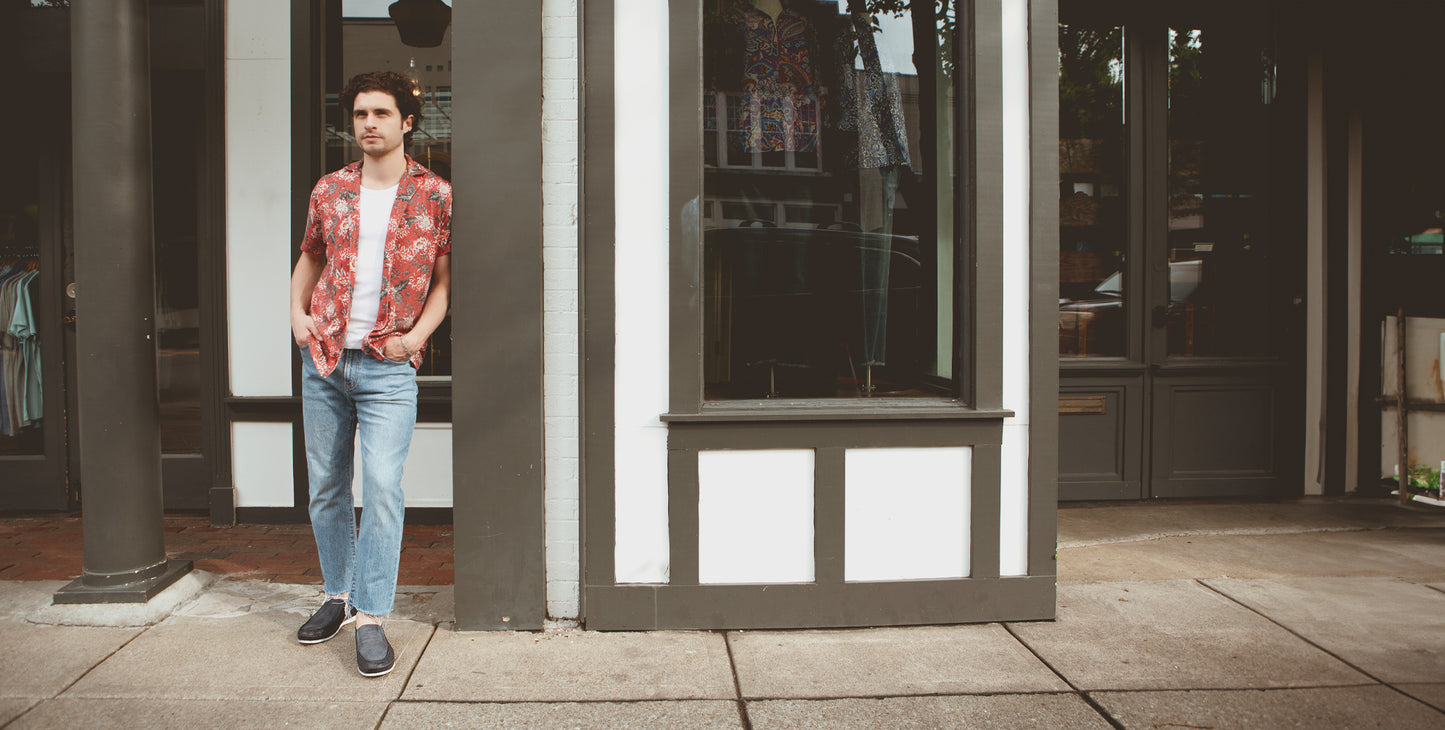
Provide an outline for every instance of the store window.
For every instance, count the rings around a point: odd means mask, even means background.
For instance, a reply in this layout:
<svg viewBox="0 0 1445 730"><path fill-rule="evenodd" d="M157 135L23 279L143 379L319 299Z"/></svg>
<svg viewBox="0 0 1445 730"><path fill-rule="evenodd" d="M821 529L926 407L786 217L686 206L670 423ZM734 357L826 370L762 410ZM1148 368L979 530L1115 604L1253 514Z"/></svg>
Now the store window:
<svg viewBox="0 0 1445 730"><path fill-rule="evenodd" d="M704 393L707 399L957 396L956 269L960 257L959 152L956 137L961 66L955 45L958 13L953 0L705 0L702 89Z"/></svg>
<svg viewBox="0 0 1445 730"><path fill-rule="evenodd" d="M1090 26L1076 23L1059 25L1060 155L1059 347L1061 357L1124 357L1127 345L1125 267L1128 237L1125 197L1125 168L1127 141L1124 110L1124 27L1115 25Z"/></svg>
<svg viewBox="0 0 1445 730"><path fill-rule="evenodd" d="M408 152L414 160L446 179L451 180L452 152L451 3L443 0L344 0L340 4L340 16L329 20L330 52L326 63L325 158L327 171L335 170L362 158L352 132L349 110L341 110L338 100L342 85L355 74L371 71L396 71L414 79L422 101L422 122L415 126ZM422 382L449 382L452 372L452 322L450 313L432 336L417 378Z"/></svg>

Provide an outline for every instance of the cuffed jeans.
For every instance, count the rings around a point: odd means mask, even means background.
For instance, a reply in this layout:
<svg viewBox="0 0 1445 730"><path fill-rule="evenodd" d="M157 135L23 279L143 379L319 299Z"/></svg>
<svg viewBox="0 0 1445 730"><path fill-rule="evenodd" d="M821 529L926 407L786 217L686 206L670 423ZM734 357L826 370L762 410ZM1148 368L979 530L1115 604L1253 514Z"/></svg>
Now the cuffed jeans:
<svg viewBox="0 0 1445 730"><path fill-rule="evenodd" d="M327 594L350 593L349 602L357 611L376 616L387 615L393 608L403 530L404 500L401 479L416 420L417 385L415 371L408 362L381 361L359 350L346 349L332 375L322 379L308 352L303 350L302 399L310 497L309 510ZM355 435L360 431L363 512L358 535L352 493Z"/></svg>

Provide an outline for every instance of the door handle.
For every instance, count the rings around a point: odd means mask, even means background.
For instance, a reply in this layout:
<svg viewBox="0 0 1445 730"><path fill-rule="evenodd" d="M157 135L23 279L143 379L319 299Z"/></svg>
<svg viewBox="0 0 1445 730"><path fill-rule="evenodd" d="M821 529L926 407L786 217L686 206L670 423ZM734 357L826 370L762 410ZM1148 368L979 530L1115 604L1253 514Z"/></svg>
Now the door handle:
<svg viewBox="0 0 1445 730"><path fill-rule="evenodd" d="M1160 304L1153 307L1151 314L1151 322L1153 327L1158 328L1163 328L1167 326L1167 321L1168 309L1167 305Z"/></svg>

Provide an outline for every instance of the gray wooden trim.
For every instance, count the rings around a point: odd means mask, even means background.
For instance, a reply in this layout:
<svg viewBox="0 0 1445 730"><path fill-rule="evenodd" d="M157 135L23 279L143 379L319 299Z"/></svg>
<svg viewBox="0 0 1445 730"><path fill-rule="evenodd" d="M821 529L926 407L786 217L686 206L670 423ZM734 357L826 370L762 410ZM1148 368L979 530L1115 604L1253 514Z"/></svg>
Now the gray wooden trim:
<svg viewBox="0 0 1445 730"><path fill-rule="evenodd" d="M972 369L972 405L982 409L996 409L1002 407L1003 369L1002 355L1003 305L1002 279L1004 222L1003 191L1005 161L1003 151L1002 0L973 0L972 39L973 76L968 92L959 96L972 98L972 138L962 146L972 149L972 206L967 206L973 216L972 265L963 276L972 278L971 313L967 314L972 324L972 358L962 361L966 370Z"/></svg>
<svg viewBox="0 0 1445 730"><path fill-rule="evenodd" d="M586 620L589 630L648 630L666 628L705 629L776 629L852 627L1041 620L1054 618L1055 579L1027 576L984 579L752 585L711 585L689 586L655 585L590 586L586 589L592 609Z"/></svg>
<svg viewBox="0 0 1445 730"><path fill-rule="evenodd" d="M1056 574L1059 418L1058 414L1059 372L1057 354L1058 307L1059 173L1058 144L1058 0L1031 0L1029 8L1030 106L1030 208L1031 213L1029 446L1028 469L1028 575L1051 576Z"/></svg>
<svg viewBox="0 0 1445 730"><path fill-rule="evenodd" d="M703 188L702 137L702 5L698 0L669 0L669 92L670 96L669 157L669 326L669 409L678 413L695 413L703 401L703 334L700 206Z"/></svg>
<svg viewBox="0 0 1445 730"><path fill-rule="evenodd" d="M697 585L699 580L699 455L697 450L668 449L668 482L669 544L670 566L669 581L670 585Z"/></svg>
<svg viewBox="0 0 1445 730"><path fill-rule="evenodd" d="M972 447L972 460L970 484L969 538L970 542L970 578L974 580L996 578L1000 575L1001 497L1001 445L983 444Z"/></svg>
<svg viewBox="0 0 1445 730"><path fill-rule="evenodd" d="M230 423L226 416L224 399L229 393L228 374L226 225L225 64L225 3L221 0L205 0L205 54L204 149L201 159L202 208L200 212L200 246L198 263L203 281L201 367L205 405L203 409L204 452L209 461L207 505L213 525L226 526L235 524L235 497L231 463Z"/></svg>
<svg viewBox="0 0 1445 730"><path fill-rule="evenodd" d="M814 549L815 581L820 584L842 584L845 578L846 503L845 499L846 477L845 461L846 449L839 447L823 447L815 450L814 463Z"/></svg>
<svg viewBox="0 0 1445 730"><path fill-rule="evenodd" d="M582 262L579 373L581 440L581 577L584 585L611 584L615 575L615 223L615 161L614 0L579 0L582 95L579 112L581 121L579 257ZM583 617L591 610L586 590L581 593Z"/></svg>
<svg viewBox="0 0 1445 730"><path fill-rule="evenodd" d="M1002 438L1002 419L990 421L890 421L864 425L851 422L786 423L676 423L671 425L668 437L669 449L749 449L930 447L968 446L982 444L999 445Z"/></svg>
<svg viewBox="0 0 1445 730"><path fill-rule="evenodd" d="M463 406L454 413L453 441L456 620L459 629L541 629L545 618L545 540L543 494L543 306L541 117L542 19L540 3L488 4L458 3L453 12L453 38L487 39L453 46L454 81L460 88L455 98L453 248L454 398Z"/></svg>
<svg viewBox="0 0 1445 730"><path fill-rule="evenodd" d="M891 399L869 399L866 409L860 408L860 402L846 399L781 402L747 401L706 404L698 413L671 413L662 415L661 420L670 423L779 422L802 422L845 421L858 422L912 420L997 420L1015 415L1011 410L979 410L967 408L955 400L895 398Z"/></svg>

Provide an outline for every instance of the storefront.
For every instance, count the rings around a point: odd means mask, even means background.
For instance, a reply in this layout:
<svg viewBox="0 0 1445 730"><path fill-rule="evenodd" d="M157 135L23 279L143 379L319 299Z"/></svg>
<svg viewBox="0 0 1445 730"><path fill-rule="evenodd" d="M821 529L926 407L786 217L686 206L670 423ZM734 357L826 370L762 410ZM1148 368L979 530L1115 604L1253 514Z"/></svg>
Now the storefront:
<svg viewBox="0 0 1445 730"><path fill-rule="evenodd" d="M1333 494L1372 481L1373 342L1385 268L1439 251L1369 243L1431 235L1427 222L1394 232L1410 199L1412 221L1439 199L1438 179L1395 161L1428 133L1380 111L1385 93L1357 93L1372 54L1341 51L1343 28L1283 4L1164 9L1146 3L858 0L551 1L451 8L440 0L270 0L151 3L150 23L160 436L166 509L207 510L218 524L306 519L296 353L285 331L287 291L308 191L317 177L355 157L334 94L360 68L392 68L417 78L426 117L409 152L455 185L453 315L427 355L417 430L405 474L409 518L455 524L457 617L462 628L538 628L550 616L601 629L838 626L1046 618L1053 615L1056 500ZM39 117L6 121L26 174L6 181L0 206L0 296L30 303L5 345L41 398L22 400L0 441L0 510L64 510L83 505L86 480L74 425L85 416L76 395L71 185L84 166L70 157L68 3L6 4L2 46Z"/></svg>

